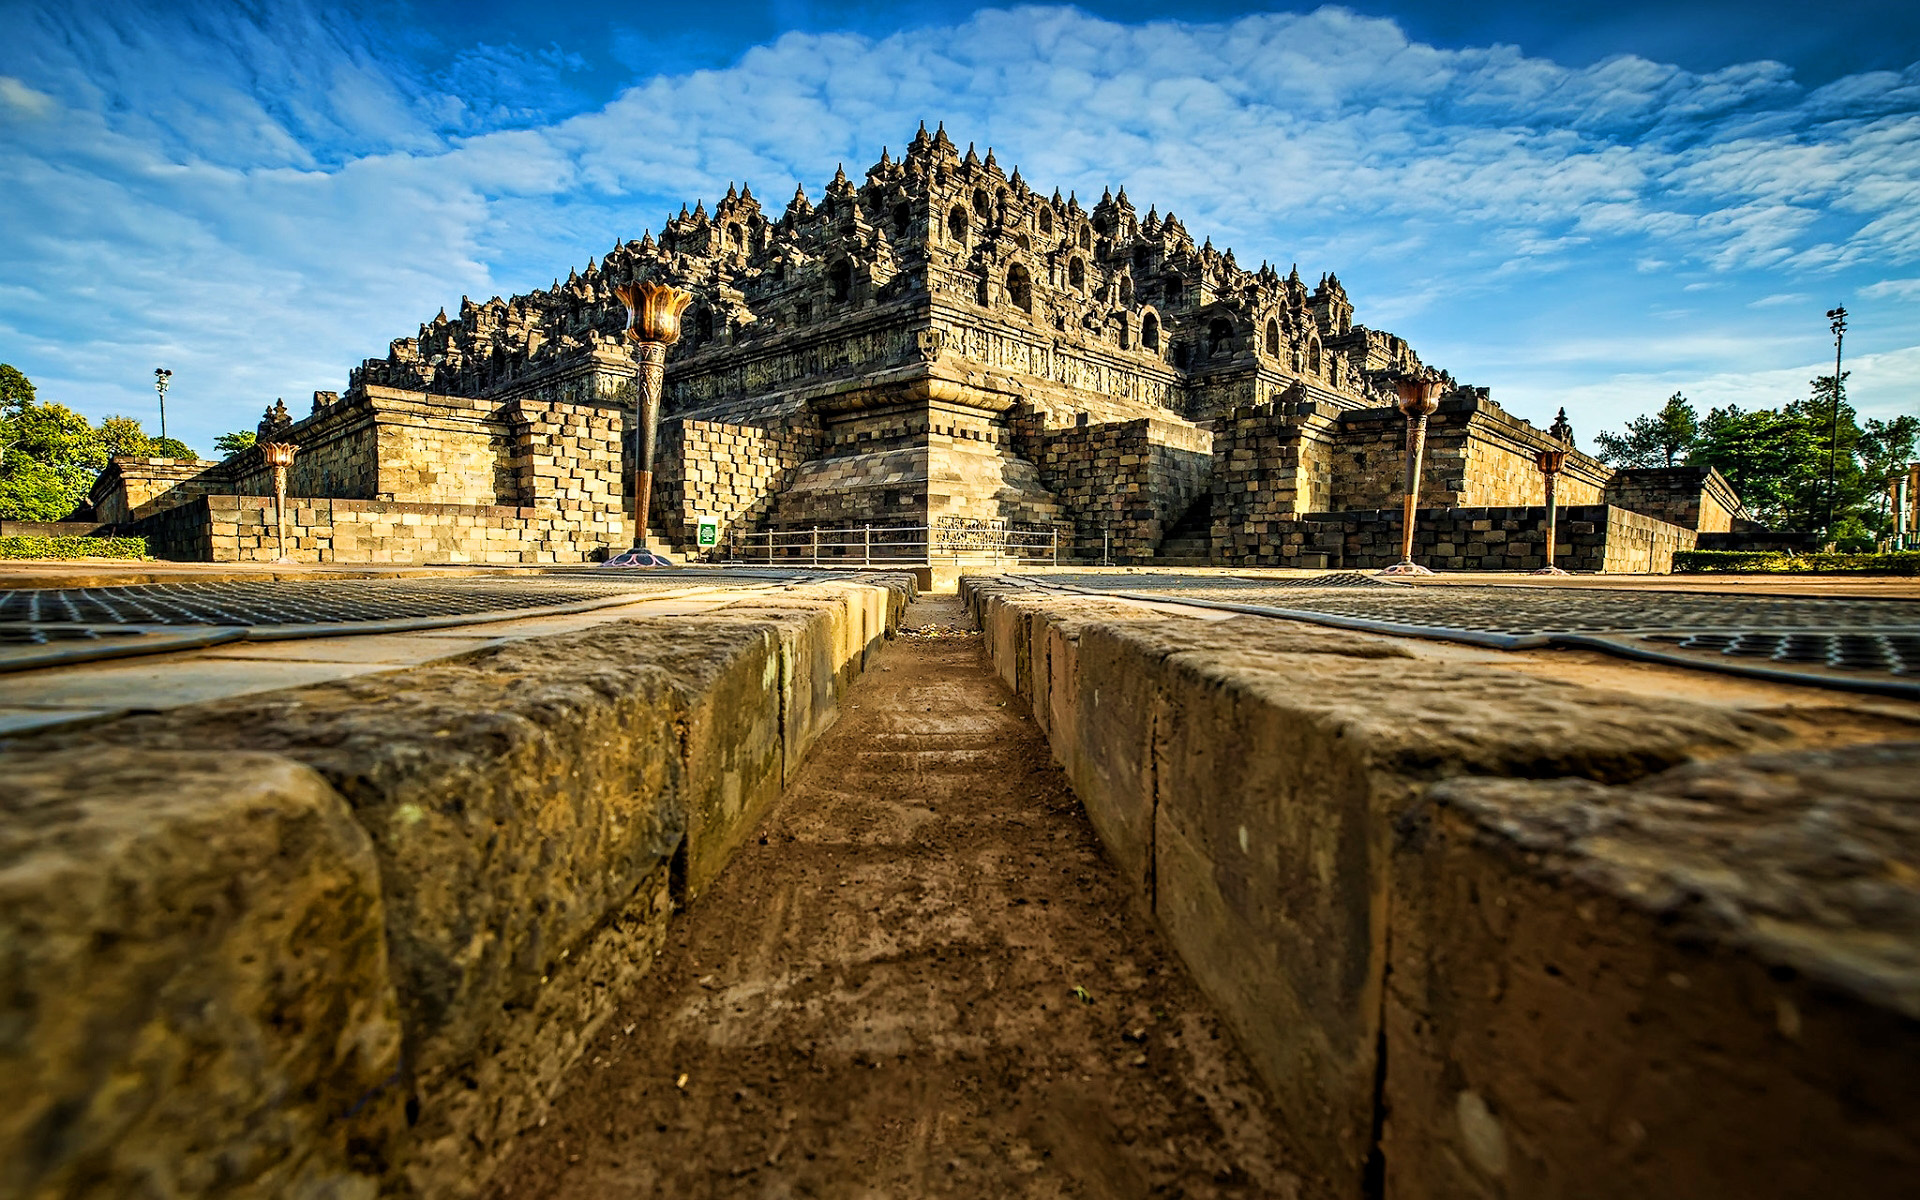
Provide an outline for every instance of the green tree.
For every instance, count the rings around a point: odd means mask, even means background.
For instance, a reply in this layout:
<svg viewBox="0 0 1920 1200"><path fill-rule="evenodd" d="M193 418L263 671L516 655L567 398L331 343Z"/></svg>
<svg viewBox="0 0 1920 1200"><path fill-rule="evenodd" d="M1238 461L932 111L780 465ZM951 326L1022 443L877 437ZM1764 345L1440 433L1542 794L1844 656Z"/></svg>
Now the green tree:
<svg viewBox="0 0 1920 1200"><path fill-rule="evenodd" d="M57 403L39 403L32 382L15 368L0 363L0 519L60 521L84 503L95 479L113 455L194 458L193 452L176 438L155 439L146 434L137 418L106 416L97 429L82 415Z"/></svg>
<svg viewBox="0 0 1920 1200"><path fill-rule="evenodd" d="M16 435L13 424L21 412L35 402L36 390L28 377L10 364L0 363L0 467L4 467L6 455L14 443Z"/></svg>
<svg viewBox="0 0 1920 1200"><path fill-rule="evenodd" d="M1759 521L1774 528L1805 528L1795 519L1804 516L1819 478L1814 473L1816 457L1823 446L1804 422L1772 408L1749 411L1731 405L1710 410L1700 424L1700 440L1688 459L1692 464L1716 468L1726 477Z"/></svg>
<svg viewBox="0 0 1920 1200"><path fill-rule="evenodd" d="M1890 492L1897 480L1906 473L1920 442L1920 418L1910 415L1900 415L1889 420L1869 419L1864 423L1857 449L1862 468L1863 482L1870 494L1870 530L1875 536L1891 533L1893 525Z"/></svg>
<svg viewBox="0 0 1920 1200"><path fill-rule="evenodd" d="M124 456L136 457L197 458L196 454L179 439L154 437L147 434L138 419L117 415L103 418L98 432L107 457Z"/></svg>
<svg viewBox="0 0 1920 1200"><path fill-rule="evenodd" d="M221 435L215 440L215 449L224 459L252 448L257 442L257 433L252 430L240 430Z"/></svg>
<svg viewBox="0 0 1920 1200"><path fill-rule="evenodd" d="M1596 435L1597 457L1610 464L1632 468L1671 467L1686 461L1699 440L1700 426L1695 410L1680 392L1676 391L1657 413L1636 418L1628 423L1621 434L1603 432Z"/></svg>
<svg viewBox="0 0 1920 1200"><path fill-rule="evenodd" d="M0 518L55 522L70 514L85 498L94 479L107 460L98 435L84 416L56 403L28 405L8 421L13 448L0 471Z"/></svg>

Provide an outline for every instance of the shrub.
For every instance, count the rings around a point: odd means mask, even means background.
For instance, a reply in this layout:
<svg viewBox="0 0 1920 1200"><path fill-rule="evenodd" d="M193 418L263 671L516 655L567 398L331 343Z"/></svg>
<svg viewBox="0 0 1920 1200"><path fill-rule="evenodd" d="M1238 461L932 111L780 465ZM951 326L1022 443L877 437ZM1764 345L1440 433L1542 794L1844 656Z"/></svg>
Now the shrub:
<svg viewBox="0 0 1920 1200"><path fill-rule="evenodd" d="M1782 573L1874 573L1920 576L1920 550L1885 554L1843 553L1817 553L1796 555L1778 551L1723 551L1695 550L1675 552L1673 567L1674 573L1728 573L1751 574Z"/></svg>
<svg viewBox="0 0 1920 1200"><path fill-rule="evenodd" d="M7 535L0 537L0 559L144 559L148 553L144 537L31 536Z"/></svg>

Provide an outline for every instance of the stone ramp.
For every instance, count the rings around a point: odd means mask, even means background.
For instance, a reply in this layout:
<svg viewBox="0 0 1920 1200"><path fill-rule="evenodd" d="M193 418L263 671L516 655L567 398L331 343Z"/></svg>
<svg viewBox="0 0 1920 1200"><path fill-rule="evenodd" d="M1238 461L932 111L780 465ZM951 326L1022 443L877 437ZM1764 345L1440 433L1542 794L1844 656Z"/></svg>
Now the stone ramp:
<svg viewBox="0 0 1920 1200"><path fill-rule="evenodd" d="M921 600L908 611L906 626L933 624L934 636L902 636L847 694L844 711L758 836L679 924L653 974L626 999L583 1054L548 1119L503 1168L495 1200L623 1196L1100 1196L1283 1197L1299 1194L1258 1082L1216 1014L1129 900L1130 886L1101 848L1037 729L986 668L956 602Z"/></svg>

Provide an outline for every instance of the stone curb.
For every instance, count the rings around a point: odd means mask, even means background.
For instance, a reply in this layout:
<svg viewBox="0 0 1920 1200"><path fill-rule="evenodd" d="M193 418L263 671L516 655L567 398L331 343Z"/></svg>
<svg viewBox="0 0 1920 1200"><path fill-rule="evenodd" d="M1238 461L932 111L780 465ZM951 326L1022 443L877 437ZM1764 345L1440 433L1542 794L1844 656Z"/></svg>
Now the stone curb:
<svg viewBox="0 0 1920 1200"><path fill-rule="evenodd" d="M776 797L878 642L895 630L914 588L910 577L800 586L702 614L613 622L587 631L519 641L459 660L288 691L251 695L7 741L9 834L0 853L2 981L18 1012L0 1054L21 1055L67 1028L19 1109L38 1116L1 1126L0 1161L27 1165L14 1194L284 1195L288 1196L477 1195L519 1131L538 1123L560 1078L624 988L648 969L675 906L698 894ZM152 989L198 987L223 1018L207 1033L180 1007L147 1010L121 1031L124 987L98 965L129 916L97 890L56 890L72 838L57 821L22 821L16 814L66 811L73 783L100 762L117 765L114 818L132 832L100 843L92 869L125 876L164 910L175 895L216 894L233 910L214 939L151 920L138 951ZM347 859L358 837L358 924L293 921L300 862ZM364 1055L377 1082L345 1104L304 1065L368 1042L360 1012L384 994L396 1035ZM198 1037L243 1041L283 1069L170 1072L143 1048ZM261 965L295 961L305 1006L293 1022L215 969L234 958ZM257 827L303 805L329 810L343 848L255 849ZM144 1142L118 1140L116 1112L132 1094L180 1115ZM183 826L174 775L209 794L233 796L231 818ZM330 968L349 944L379 947L358 976ZM283 1132L248 1143L233 1132L258 1121ZM260 892L219 890L236 875L263 880ZM141 847L205 843L162 861ZM199 1170L208 1186L170 1185Z"/></svg>
<svg viewBox="0 0 1920 1200"><path fill-rule="evenodd" d="M1737 800L1784 769L1737 756L1788 746L1785 729L1724 709L1603 691L1471 665L1415 664L1389 640L1257 617L1192 622L1113 602L1047 594L973 576L961 583L996 670L1032 707L1109 851L1241 1040L1296 1140L1300 1165L1333 1196L1657 1197L1896 1194L1920 1176L1920 1033L1899 997L1913 995L1920 829L1886 791L1889 768L1845 759L1770 807ZM1635 881L1739 877L1756 845L1817 844L1874 848L1845 887L1879 889L1846 908L1823 878L1839 853L1772 856L1762 939L1637 901ZM1670 838L1588 835L1551 863L1536 843L1553 824L1596 823L1643 788L1680 789L1690 777L1738 779L1727 802L1746 819L1702 817L1684 856ZM1820 828L1796 829L1838 778L1860 795ZM1849 916L1852 936L1823 941L1815 922L1783 919L1796 905ZM1784 1041L1778 1020L1806 1035L1818 1026L1819 1043ZM1821 1177L1860 1185L1826 1192Z"/></svg>

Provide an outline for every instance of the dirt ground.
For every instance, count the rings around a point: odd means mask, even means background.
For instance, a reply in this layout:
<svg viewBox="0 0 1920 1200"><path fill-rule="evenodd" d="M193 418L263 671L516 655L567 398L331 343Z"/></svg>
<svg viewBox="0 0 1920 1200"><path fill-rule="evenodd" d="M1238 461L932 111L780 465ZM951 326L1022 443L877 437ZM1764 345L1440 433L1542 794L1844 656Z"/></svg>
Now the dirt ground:
<svg viewBox="0 0 1920 1200"><path fill-rule="evenodd" d="M841 716L757 837L676 923L666 951L577 1064L542 1128L523 1141L493 1183L494 1200L649 1197L1291 1197L1300 1194L1257 1082L1217 1017L1127 895L1036 728L989 670L957 600L926 597L909 610L905 633L850 690Z"/></svg>

